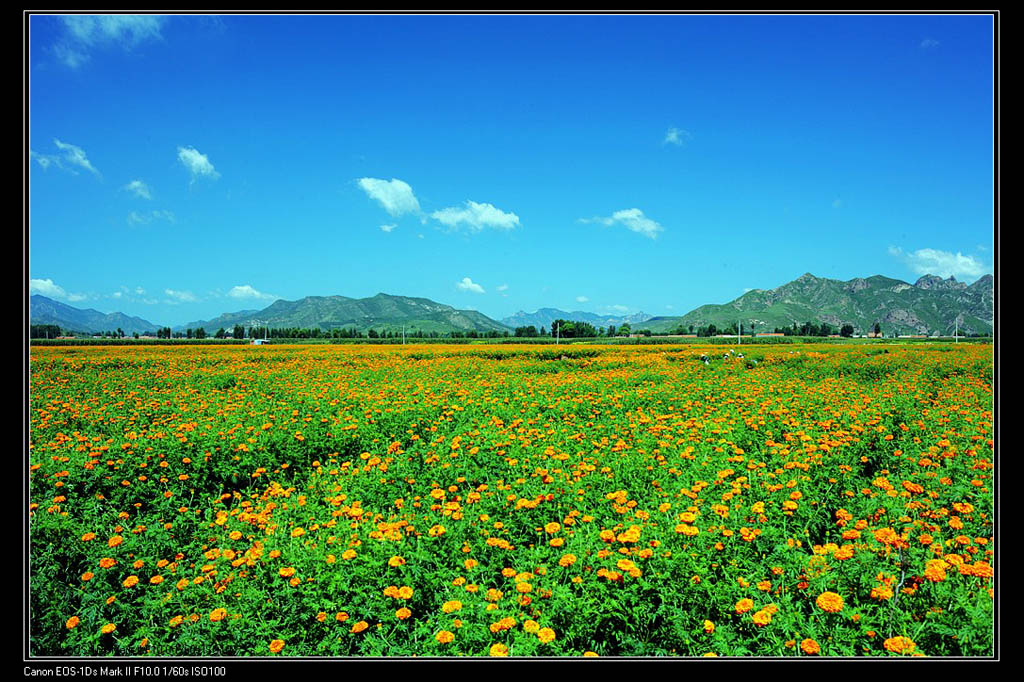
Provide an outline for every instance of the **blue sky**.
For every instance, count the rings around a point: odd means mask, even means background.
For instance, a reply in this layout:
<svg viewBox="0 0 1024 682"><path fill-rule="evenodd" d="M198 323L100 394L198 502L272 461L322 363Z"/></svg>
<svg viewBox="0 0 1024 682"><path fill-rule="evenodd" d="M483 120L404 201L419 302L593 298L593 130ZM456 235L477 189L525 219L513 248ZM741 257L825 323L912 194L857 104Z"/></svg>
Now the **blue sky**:
<svg viewBox="0 0 1024 682"><path fill-rule="evenodd" d="M29 289L81 308L123 312L171 326L309 295L371 296L379 292L422 297L499 318L540 307L679 316L704 303L726 303L752 288L773 288L807 273L842 280L879 274L913 282L925 272L970 282L993 270L993 22L990 16L224 16L30 16L29 113Z"/></svg>

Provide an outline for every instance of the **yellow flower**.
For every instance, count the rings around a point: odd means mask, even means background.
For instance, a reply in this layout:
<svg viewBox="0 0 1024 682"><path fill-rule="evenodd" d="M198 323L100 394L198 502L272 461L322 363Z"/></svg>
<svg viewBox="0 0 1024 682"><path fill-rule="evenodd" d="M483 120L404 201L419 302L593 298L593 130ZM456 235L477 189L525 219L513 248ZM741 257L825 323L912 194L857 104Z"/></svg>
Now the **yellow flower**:
<svg viewBox="0 0 1024 682"><path fill-rule="evenodd" d="M540 628L539 624L535 621L531 619L524 622L523 627L524 630L529 633L534 633L539 632Z"/></svg>
<svg viewBox="0 0 1024 682"><path fill-rule="evenodd" d="M411 611L407 608L404 607L399 609L395 612L396 617L401 620L408 619L411 615Z"/></svg>
<svg viewBox="0 0 1024 682"><path fill-rule="evenodd" d="M108 623L101 628L101 632L104 634L110 634L116 630L116 625L112 623Z"/></svg>
<svg viewBox="0 0 1024 682"><path fill-rule="evenodd" d="M704 631L708 634L712 634L715 630L715 626L713 622L709 620L704 620L703 627Z"/></svg>
<svg viewBox="0 0 1024 682"><path fill-rule="evenodd" d="M279 569L279 576L287 578L293 576L297 570L293 567L287 567Z"/></svg>
<svg viewBox="0 0 1024 682"><path fill-rule="evenodd" d="M742 614L747 612L751 610L754 606L754 602L750 599L745 598L738 601L735 606L735 610L737 614Z"/></svg>
<svg viewBox="0 0 1024 682"><path fill-rule="evenodd" d="M447 601L442 605L442 610L446 613L451 613L460 610L462 607L462 602L455 600Z"/></svg>
<svg viewBox="0 0 1024 682"><path fill-rule="evenodd" d="M227 615L226 609L222 608L218 608L211 612L209 616L210 621L217 622L223 620Z"/></svg>
<svg viewBox="0 0 1024 682"><path fill-rule="evenodd" d="M556 636L554 631L550 628L542 628L537 634L539 640L543 643L548 643L554 640Z"/></svg>
<svg viewBox="0 0 1024 682"><path fill-rule="evenodd" d="M405 564L406 562L404 558L400 556L392 556L388 562L389 566L393 567L397 567Z"/></svg>
<svg viewBox="0 0 1024 682"><path fill-rule="evenodd" d="M570 566L576 562L577 558L574 554L564 554L559 560L559 566L566 567Z"/></svg>
<svg viewBox="0 0 1024 682"><path fill-rule="evenodd" d="M756 612L753 617L754 623L760 627L764 627L771 622L772 616L771 612L765 608Z"/></svg>
<svg viewBox="0 0 1024 682"><path fill-rule="evenodd" d="M491 646L489 652L490 656L495 657L506 657L510 654L507 646L501 643L498 643Z"/></svg>

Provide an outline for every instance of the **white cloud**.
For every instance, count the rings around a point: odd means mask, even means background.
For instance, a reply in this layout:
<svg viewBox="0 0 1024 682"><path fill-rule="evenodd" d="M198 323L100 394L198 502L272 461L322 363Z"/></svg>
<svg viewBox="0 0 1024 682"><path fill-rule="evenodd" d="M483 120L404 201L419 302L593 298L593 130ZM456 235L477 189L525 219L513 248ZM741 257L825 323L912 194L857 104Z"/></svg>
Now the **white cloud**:
<svg viewBox="0 0 1024 682"><path fill-rule="evenodd" d="M237 285L233 287L227 292L227 296L237 299L258 299L265 300L276 299L280 297L270 294L262 292L255 289L250 285Z"/></svg>
<svg viewBox="0 0 1024 682"><path fill-rule="evenodd" d="M670 304L668 304L664 307L669 310L673 310L674 308L674 306Z"/></svg>
<svg viewBox="0 0 1024 682"><path fill-rule="evenodd" d="M84 150L81 148L72 144L62 142L54 137L54 143L60 150L64 152L63 160L74 166L78 166L87 170L99 176L99 171L94 167L88 159ZM57 158L58 164L62 166L59 158ZM49 157L52 159L56 157Z"/></svg>
<svg viewBox="0 0 1024 682"><path fill-rule="evenodd" d="M465 277L455 285L460 291L467 291L484 295L485 291L479 284L475 283L469 277Z"/></svg>
<svg viewBox="0 0 1024 682"><path fill-rule="evenodd" d="M990 272L991 267L972 256L963 254L959 252L955 254L937 249L925 248L910 252L904 252L902 248L890 245L887 252L892 256L900 259L917 275L930 274L945 278L952 276L962 280L976 279Z"/></svg>
<svg viewBox="0 0 1024 682"><path fill-rule="evenodd" d="M180 291L169 289L165 289L164 292L171 300L167 301L169 303L194 302L198 300L195 295L188 291Z"/></svg>
<svg viewBox="0 0 1024 682"><path fill-rule="evenodd" d="M199 177L203 176L215 179L219 177L219 173L215 169L208 157L192 147L178 147L178 159L191 173L193 182Z"/></svg>
<svg viewBox="0 0 1024 682"><path fill-rule="evenodd" d="M663 144L672 144L678 146L682 146L687 140L692 139L692 135L688 132L679 128L671 127L667 132L663 141Z"/></svg>
<svg viewBox="0 0 1024 682"><path fill-rule="evenodd" d="M931 38L925 38L920 44L921 49L927 49L937 47L940 43L939 41Z"/></svg>
<svg viewBox="0 0 1024 682"><path fill-rule="evenodd" d="M499 286L498 285L497 290L501 292L508 290L509 286L507 284L503 284Z"/></svg>
<svg viewBox="0 0 1024 682"><path fill-rule="evenodd" d="M56 299L62 299L71 302L76 302L84 300L88 298L85 294L71 293L67 292L61 287L52 281L52 279L30 279L29 288L31 294L37 294Z"/></svg>
<svg viewBox="0 0 1024 682"><path fill-rule="evenodd" d="M61 17L70 35L78 42L85 45L92 45L115 42L131 48L146 39L160 38L160 29L166 17L154 15L70 15Z"/></svg>
<svg viewBox="0 0 1024 682"><path fill-rule="evenodd" d="M122 189L132 192L138 197L149 200L152 199L150 188L146 184L146 183L140 180L133 180L123 187Z"/></svg>
<svg viewBox="0 0 1024 682"><path fill-rule="evenodd" d="M381 224L380 228L383 232L388 233L392 232L397 226L397 224Z"/></svg>
<svg viewBox="0 0 1024 682"><path fill-rule="evenodd" d="M38 153L33 150L30 150L30 158L34 158L43 169L48 169L51 164L56 162L56 157L49 155L43 155Z"/></svg>
<svg viewBox="0 0 1024 682"><path fill-rule="evenodd" d="M486 228L492 228L504 230L511 230L518 226L520 222L519 217L513 213L507 213L488 203L479 203L472 201L465 201L465 207L450 207L432 213L431 217L452 229L457 229L464 224L471 232L478 232Z"/></svg>
<svg viewBox="0 0 1024 682"><path fill-rule="evenodd" d="M581 295L576 297L576 302L581 303L585 303L589 301L589 298L585 296Z"/></svg>
<svg viewBox="0 0 1024 682"><path fill-rule="evenodd" d="M579 219L583 223L596 223L610 226L618 224L652 239L656 239L658 233L664 231L663 226L651 219L645 216L642 210L634 208L614 212L611 217L597 217L589 219Z"/></svg>
<svg viewBox="0 0 1024 682"><path fill-rule="evenodd" d="M618 304L612 305L607 307L614 311L621 313L625 313L629 311L629 307L623 305Z"/></svg>
<svg viewBox="0 0 1024 682"><path fill-rule="evenodd" d="M401 180L394 178L390 181L374 178L364 177L357 181L361 189L372 199L376 200L391 216L396 217L408 213L417 214L421 213L420 205L414 194L410 185Z"/></svg>
<svg viewBox="0 0 1024 682"><path fill-rule="evenodd" d="M167 17L155 15L69 15L61 17L66 31L61 40L53 46L53 50L58 59L71 68L77 68L89 60L91 50L101 47L118 46L124 49L132 49L145 40L162 39L160 30Z"/></svg>
<svg viewBox="0 0 1024 682"><path fill-rule="evenodd" d="M125 220L131 225L141 225L148 224L156 220L164 220L171 223L176 223L175 215L172 212L164 210L154 210L148 213L140 213L133 210Z"/></svg>

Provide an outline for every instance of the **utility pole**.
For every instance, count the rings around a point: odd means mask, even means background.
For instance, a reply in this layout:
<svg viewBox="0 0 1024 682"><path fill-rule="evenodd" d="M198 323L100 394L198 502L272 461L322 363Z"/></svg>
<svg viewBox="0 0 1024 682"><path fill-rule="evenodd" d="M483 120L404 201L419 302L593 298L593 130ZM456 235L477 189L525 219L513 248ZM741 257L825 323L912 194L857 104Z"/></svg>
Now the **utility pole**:
<svg viewBox="0 0 1024 682"><path fill-rule="evenodd" d="M556 330L556 345L560 344L559 343L560 337L560 325L556 322L555 326Z"/></svg>
<svg viewBox="0 0 1024 682"><path fill-rule="evenodd" d="M403 345L405 345L406 342L405 337L405 326L403 323L402 337L403 341Z"/></svg>

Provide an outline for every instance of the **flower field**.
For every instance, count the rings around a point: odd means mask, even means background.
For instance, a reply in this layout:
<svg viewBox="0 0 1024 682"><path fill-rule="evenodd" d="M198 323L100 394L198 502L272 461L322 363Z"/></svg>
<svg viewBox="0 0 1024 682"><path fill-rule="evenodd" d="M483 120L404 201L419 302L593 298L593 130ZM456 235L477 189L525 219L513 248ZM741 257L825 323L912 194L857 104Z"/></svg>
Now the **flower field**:
<svg viewBox="0 0 1024 682"><path fill-rule="evenodd" d="M38 347L31 350L29 487L30 651L33 655L200 656L993 656L993 365L991 345L866 345L743 346L744 358L719 346L519 347L480 346Z"/></svg>

